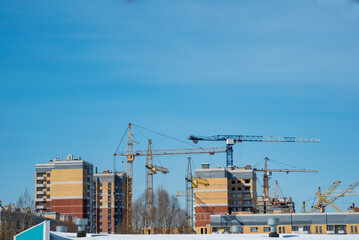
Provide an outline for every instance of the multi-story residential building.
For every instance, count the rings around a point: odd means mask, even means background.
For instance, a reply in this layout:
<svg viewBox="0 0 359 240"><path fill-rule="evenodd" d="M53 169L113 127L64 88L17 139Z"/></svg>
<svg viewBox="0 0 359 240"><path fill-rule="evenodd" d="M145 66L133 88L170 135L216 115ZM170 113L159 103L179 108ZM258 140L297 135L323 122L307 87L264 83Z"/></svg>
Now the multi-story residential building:
<svg viewBox="0 0 359 240"><path fill-rule="evenodd" d="M195 169L195 177L208 180L209 186L199 185L194 189L195 201L195 226L197 231L204 231L208 230L203 226L209 226L210 222L210 215L226 215L234 213L256 213L256 207L257 194L256 189L256 173L249 164L243 168L234 167L220 168L209 168L209 164L202 164L202 169Z"/></svg>
<svg viewBox="0 0 359 240"><path fill-rule="evenodd" d="M94 215L93 220L94 232L101 233L120 233L120 229L121 223L125 220L126 202L126 172L116 172L114 173L108 170L101 173L94 174L94 184L96 200Z"/></svg>
<svg viewBox="0 0 359 240"><path fill-rule="evenodd" d="M68 155L65 161L58 158L49 161L49 163L43 164L36 164L35 189L35 208L38 213L53 212L57 212L62 215L71 215L72 217L89 218L89 223L88 230L92 231L93 201L93 165L85 161L78 157L73 157L72 155Z"/></svg>

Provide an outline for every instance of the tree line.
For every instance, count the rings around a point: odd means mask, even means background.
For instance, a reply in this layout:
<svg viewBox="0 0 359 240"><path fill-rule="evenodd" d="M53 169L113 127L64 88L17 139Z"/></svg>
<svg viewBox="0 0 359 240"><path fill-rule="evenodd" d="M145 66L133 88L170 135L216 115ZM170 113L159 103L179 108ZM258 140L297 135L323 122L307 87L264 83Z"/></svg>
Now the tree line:
<svg viewBox="0 0 359 240"><path fill-rule="evenodd" d="M146 230L146 226L153 226L151 233L160 234L175 234L192 233L192 229L189 229L189 224L186 212L185 210L181 208L177 197L173 195L171 197L168 193L164 188L158 188L154 193L154 197L153 206L150 210L151 215L147 218L146 199L146 192L140 195L135 201L133 207L133 233L138 234L144 234Z"/></svg>
<svg viewBox="0 0 359 240"><path fill-rule="evenodd" d="M0 213L0 217L1 221L0 226L0 239L5 240L12 240L15 235L25 230L34 225L35 218L34 207L34 202L27 189L18 199L14 205L10 203L7 210L3 209Z"/></svg>

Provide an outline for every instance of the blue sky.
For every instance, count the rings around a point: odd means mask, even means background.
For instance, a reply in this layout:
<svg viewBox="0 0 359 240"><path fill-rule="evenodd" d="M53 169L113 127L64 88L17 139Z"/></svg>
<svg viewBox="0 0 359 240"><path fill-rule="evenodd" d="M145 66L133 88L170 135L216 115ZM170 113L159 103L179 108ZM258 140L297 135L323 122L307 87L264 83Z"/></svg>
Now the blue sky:
<svg viewBox="0 0 359 240"><path fill-rule="evenodd" d="M185 141L189 135L243 134L308 137L321 138L320 144L260 143L243 143L235 145L234 159L235 165L256 164L265 157L301 168L319 169L319 174L274 174L271 182L277 179L285 195L293 197L300 212L302 200L312 199L318 186L326 188L337 179L345 186L357 180L358 158L359 78L359 4L355 0L255 1L143 1L102 1L86 0L70 1L0 0L0 165L0 199L7 203L15 200L27 188L33 190L35 163L45 163L56 157L64 158L71 153L91 162L101 170L112 168L112 156L129 122L160 132ZM172 193L184 189L184 177L186 170L186 156L155 159L155 163L169 168L171 174L155 176L155 186L162 185ZM154 148L184 148L188 146L136 128L133 133L141 143L136 149L146 149L146 138L153 138ZM145 188L145 159L136 158L134 170L135 178L134 192L137 197ZM192 157L194 167L200 167L201 162L224 166L225 155L208 156L198 155ZM357 197L339 200L337 204L345 209L353 201L359 204ZM222 142L204 143L199 146L223 146ZM119 159L116 166L124 171L125 165Z"/></svg>

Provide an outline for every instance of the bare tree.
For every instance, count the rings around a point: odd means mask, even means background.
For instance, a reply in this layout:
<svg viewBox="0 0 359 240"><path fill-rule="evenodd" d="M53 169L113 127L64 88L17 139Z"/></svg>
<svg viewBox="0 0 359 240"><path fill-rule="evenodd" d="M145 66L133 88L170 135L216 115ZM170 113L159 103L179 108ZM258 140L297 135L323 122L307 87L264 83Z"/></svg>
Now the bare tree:
<svg viewBox="0 0 359 240"><path fill-rule="evenodd" d="M26 189L24 193L19 197L17 202L16 205L16 211L19 212L19 216L18 225L19 229L17 229L21 232L27 229L32 226L33 226L35 219L34 205L34 201L31 196L28 190Z"/></svg>
<svg viewBox="0 0 359 240"><path fill-rule="evenodd" d="M132 223L133 229L133 233L137 233L138 234L142 233L144 228L145 228L146 216L146 210L145 201L146 197L145 193L143 193L137 198L133 205L133 225Z"/></svg>
<svg viewBox="0 0 359 240"><path fill-rule="evenodd" d="M13 238L17 233L18 232L17 229L16 219L14 211L16 209L12 209L10 208L7 210L0 210L1 218L0 235L0 239L5 240L12 240ZM14 205L10 203L9 205L10 207Z"/></svg>
<svg viewBox="0 0 359 240"><path fill-rule="evenodd" d="M0 240L12 240L15 235L27 229L35 224L34 203L33 199L32 199L30 194L26 188L24 193L20 196L15 204L10 203L7 208L0 211L1 216L0 235Z"/></svg>
<svg viewBox="0 0 359 240"><path fill-rule="evenodd" d="M170 196L167 191L163 188L158 188L154 195L154 200L153 207L150 211L152 215L147 219L146 219L145 192L135 201L133 209L133 223L134 233L142 234L147 222L147 226L152 226L154 233L161 234L185 233L189 233L188 219L186 217L186 213L180 206L178 199L174 196Z"/></svg>

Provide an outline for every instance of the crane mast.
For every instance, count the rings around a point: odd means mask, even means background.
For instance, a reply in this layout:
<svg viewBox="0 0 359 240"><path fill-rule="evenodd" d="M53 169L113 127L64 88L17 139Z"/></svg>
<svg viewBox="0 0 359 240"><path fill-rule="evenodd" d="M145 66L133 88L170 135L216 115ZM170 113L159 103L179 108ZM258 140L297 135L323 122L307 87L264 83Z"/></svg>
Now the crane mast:
<svg viewBox="0 0 359 240"><path fill-rule="evenodd" d="M187 220L189 224L189 229L188 233L193 233L193 227L194 229L193 222L193 197L192 176L191 157L188 157L187 169L187 173L185 178L186 182L186 208Z"/></svg>
<svg viewBox="0 0 359 240"><path fill-rule="evenodd" d="M226 157L227 163L227 167L232 166L233 166L233 146L236 142L240 143L241 142L305 142L318 143L320 140L316 138L309 138L287 137L282 137L266 136L244 135L223 135L205 136L207 137L201 136L195 136L191 135L188 139L193 141L195 144L199 141L226 141L227 154Z"/></svg>
<svg viewBox="0 0 359 240"><path fill-rule="evenodd" d="M128 130L127 152L127 213L126 211L127 232L131 234L132 232L132 214L133 194L133 163L134 159L133 148L133 141L132 136L131 123L129 123Z"/></svg>

